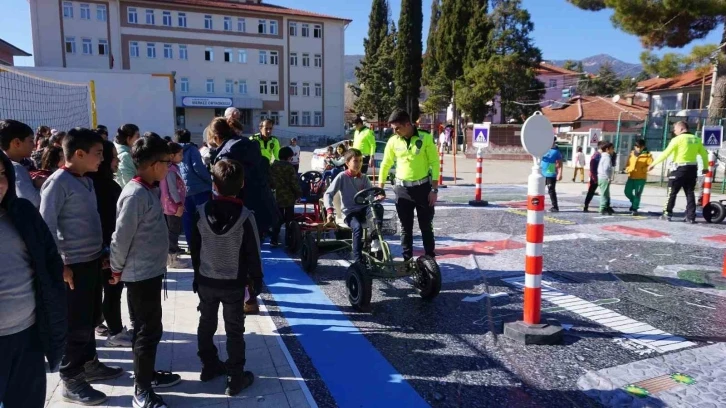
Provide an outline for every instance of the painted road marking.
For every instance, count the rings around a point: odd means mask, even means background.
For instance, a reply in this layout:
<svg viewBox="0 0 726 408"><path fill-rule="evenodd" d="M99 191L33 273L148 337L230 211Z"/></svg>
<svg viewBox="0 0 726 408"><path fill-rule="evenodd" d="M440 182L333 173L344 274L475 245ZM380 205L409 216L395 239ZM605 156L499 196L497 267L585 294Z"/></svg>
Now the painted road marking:
<svg viewBox="0 0 726 408"><path fill-rule="evenodd" d="M630 226L614 225L603 226L602 230L613 232L639 237L646 238L660 238L669 236L671 234L664 233L660 231L650 229L629 227Z"/></svg>
<svg viewBox="0 0 726 408"><path fill-rule="evenodd" d="M714 236L704 237L701 239L706 240L721 243L726 243L726 235L716 235Z"/></svg>
<svg viewBox="0 0 726 408"><path fill-rule="evenodd" d="M552 217L548 216L543 216L544 220L551 223L565 225L574 225L577 223L576 222ZM526 210L512 209L510 209L506 211L509 213L520 215L527 216L528 214Z"/></svg>
<svg viewBox="0 0 726 408"><path fill-rule="evenodd" d="M696 344L678 336L660 330L646 323L640 322L611 310L599 307L596 303L587 301L575 296L568 295L542 282L542 299L554 304L563 309L579 315L587 319L622 333L624 337L660 353L690 347ZM524 276L510 278L506 278L502 280L520 289L524 289ZM590 308L582 308L587 304ZM603 310L609 310L605 314Z"/></svg>
<svg viewBox="0 0 726 408"><path fill-rule="evenodd" d="M346 408L371 407L430 407L427 403L365 337L358 329L282 249L273 248L263 255L265 282L295 335L320 375L338 406Z"/></svg>

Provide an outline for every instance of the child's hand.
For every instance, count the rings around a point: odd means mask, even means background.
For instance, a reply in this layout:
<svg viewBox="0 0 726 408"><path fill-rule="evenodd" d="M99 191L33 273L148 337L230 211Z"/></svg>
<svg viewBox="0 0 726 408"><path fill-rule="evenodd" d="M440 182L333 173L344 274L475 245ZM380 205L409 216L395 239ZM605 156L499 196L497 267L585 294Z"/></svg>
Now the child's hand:
<svg viewBox="0 0 726 408"><path fill-rule="evenodd" d="M333 214L328 214L327 217L327 222L333 223L334 221L335 223L335 215Z"/></svg>
<svg viewBox="0 0 726 408"><path fill-rule="evenodd" d="M63 269L63 279L65 283L67 283L70 289L73 290L75 289L73 278L74 278L74 274L72 270L69 266L65 265Z"/></svg>
<svg viewBox="0 0 726 408"><path fill-rule="evenodd" d="M180 217L182 216L184 212L184 208L183 206L179 206L177 210L175 215L176 217Z"/></svg>

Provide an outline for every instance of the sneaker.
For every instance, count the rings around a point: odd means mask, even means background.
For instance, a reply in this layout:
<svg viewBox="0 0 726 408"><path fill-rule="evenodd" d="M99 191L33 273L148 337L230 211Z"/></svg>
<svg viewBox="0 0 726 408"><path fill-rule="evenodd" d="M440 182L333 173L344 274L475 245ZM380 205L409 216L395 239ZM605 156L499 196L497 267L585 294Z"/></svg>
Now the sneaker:
<svg viewBox="0 0 726 408"><path fill-rule="evenodd" d="M99 336L105 337L108 336L108 327L102 324L98 326L95 329L96 334Z"/></svg>
<svg viewBox="0 0 726 408"><path fill-rule="evenodd" d="M684 221L685 223L692 224L697 224L697 221L695 219L691 219L685 218Z"/></svg>
<svg viewBox="0 0 726 408"><path fill-rule="evenodd" d="M371 243L371 252L377 252L381 250L381 246L380 241L379 239L374 239Z"/></svg>
<svg viewBox="0 0 726 408"><path fill-rule="evenodd" d="M200 380L203 382L207 382L222 375L226 375L227 373L225 365L223 362L217 359L217 361L213 363L207 364L203 364L200 376Z"/></svg>
<svg viewBox="0 0 726 408"><path fill-rule="evenodd" d="M134 394L133 401L133 408L167 408L167 406L163 399L152 390L146 390L142 391L137 389Z"/></svg>
<svg viewBox="0 0 726 408"><path fill-rule="evenodd" d="M122 331L113 336L109 336L105 343L105 347L132 347L132 343L131 339L126 331L122 329Z"/></svg>
<svg viewBox="0 0 726 408"><path fill-rule="evenodd" d="M548 212L554 213L559 212L559 209L557 207L553 207L549 209Z"/></svg>
<svg viewBox="0 0 726 408"><path fill-rule="evenodd" d="M271 240L270 242L270 246L273 247L278 247L280 245L278 240Z"/></svg>
<svg viewBox="0 0 726 408"><path fill-rule="evenodd" d="M106 394L93 388L88 382L81 380L78 381L73 380L66 382L65 381L62 393L62 399L67 402L87 406L91 406L101 404L108 400Z"/></svg>
<svg viewBox="0 0 726 408"><path fill-rule="evenodd" d="M254 381L254 375L249 371L245 371L240 375L227 376L227 386L225 391L225 395L232 396L239 394L243 390L251 386Z"/></svg>
<svg viewBox="0 0 726 408"><path fill-rule="evenodd" d="M672 220L672 216L671 215L663 214L660 218L662 220L671 222L670 221Z"/></svg>
<svg viewBox="0 0 726 408"><path fill-rule="evenodd" d="M586 213L590 212L589 211L589 210L588 206L584 206L583 208L583 212Z"/></svg>
<svg viewBox="0 0 726 408"><path fill-rule="evenodd" d="M171 373L172 372L159 370L155 374L154 378L152 381L152 388L166 388L174 386L180 383L181 379L180 375Z"/></svg>
<svg viewBox="0 0 726 408"><path fill-rule="evenodd" d="M124 374L124 370L120 367L112 366L108 366L98 360L97 355L93 360L88 362L84 365L85 377L87 382L107 380L117 378Z"/></svg>
<svg viewBox="0 0 726 408"><path fill-rule="evenodd" d="M639 214L638 210L631 210L631 215L634 216L638 216Z"/></svg>
<svg viewBox="0 0 726 408"><path fill-rule="evenodd" d="M613 214L606 209L599 211L600 216L601 215L611 215Z"/></svg>

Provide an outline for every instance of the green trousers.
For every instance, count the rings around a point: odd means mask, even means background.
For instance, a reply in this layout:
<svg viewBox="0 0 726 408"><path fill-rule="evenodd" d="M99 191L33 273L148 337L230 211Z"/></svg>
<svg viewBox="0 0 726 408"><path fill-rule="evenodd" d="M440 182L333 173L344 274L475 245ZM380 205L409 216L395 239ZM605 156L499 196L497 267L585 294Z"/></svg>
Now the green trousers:
<svg viewBox="0 0 726 408"><path fill-rule="evenodd" d="M627 198L630 200L632 209L634 210L638 210L642 194L646 183L646 179L634 179L628 178L626 183L624 192Z"/></svg>
<svg viewBox="0 0 726 408"><path fill-rule="evenodd" d="M601 212L605 210L610 207L610 186L611 182L607 179L598 179L598 184L600 193L599 204L600 202L599 209Z"/></svg>

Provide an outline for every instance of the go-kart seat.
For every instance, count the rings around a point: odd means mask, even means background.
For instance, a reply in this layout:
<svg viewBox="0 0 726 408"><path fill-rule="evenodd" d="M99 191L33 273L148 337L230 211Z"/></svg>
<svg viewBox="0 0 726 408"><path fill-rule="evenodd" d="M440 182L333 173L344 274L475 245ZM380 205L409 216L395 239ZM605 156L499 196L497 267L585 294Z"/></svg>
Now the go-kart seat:
<svg viewBox="0 0 726 408"><path fill-rule="evenodd" d="M340 192L339 192L334 195L333 199L333 203L334 209L336 216L335 222L340 228L351 229L345 222L345 217L342 211L342 203L341 199ZM367 221L362 224L363 228L367 228Z"/></svg>

